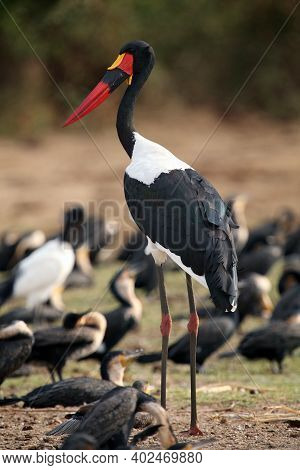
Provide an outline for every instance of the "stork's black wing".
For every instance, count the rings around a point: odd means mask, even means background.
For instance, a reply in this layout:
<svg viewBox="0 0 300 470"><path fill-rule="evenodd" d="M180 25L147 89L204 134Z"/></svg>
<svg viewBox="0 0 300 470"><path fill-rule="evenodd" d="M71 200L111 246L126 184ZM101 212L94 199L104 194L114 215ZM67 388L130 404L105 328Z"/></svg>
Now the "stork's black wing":
<svg viewBox="0 0 300 470"><path fill-rule="evenodd" d="M237 259L231 229L236 226L232 220L230 211L212 185L191 168L187 170L173 170L168 173L163 173L149 186L131 178L125 173L125 194L130 212L138 226L154 243L158 242L162 246L178 256L185 267L189 267L195 275L205 276L212 297L217 307L230 310L236 304L237 292L237 280L236 269Z"/></svg>

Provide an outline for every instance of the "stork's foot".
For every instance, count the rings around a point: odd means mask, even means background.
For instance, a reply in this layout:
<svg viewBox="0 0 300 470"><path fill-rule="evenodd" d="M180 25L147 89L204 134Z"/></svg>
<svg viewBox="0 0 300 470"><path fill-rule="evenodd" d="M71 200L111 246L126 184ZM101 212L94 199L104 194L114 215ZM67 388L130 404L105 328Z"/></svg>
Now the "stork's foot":
<svg viewBox="0 0 300 470"><path fill-rule="evenodd" d="M204 435L202 431L200 429L197 424L195 425L190 427L189 434L189 435L194 436L202 436Z"/></svg>
<svg viewBox="0 0 300 470"><path fill-rule="evenodd" d="M191 426L189 430L183 431L179 434L181 434L193 436L203 436L204 434L200 429L197 424L193 426Z"/></svg>

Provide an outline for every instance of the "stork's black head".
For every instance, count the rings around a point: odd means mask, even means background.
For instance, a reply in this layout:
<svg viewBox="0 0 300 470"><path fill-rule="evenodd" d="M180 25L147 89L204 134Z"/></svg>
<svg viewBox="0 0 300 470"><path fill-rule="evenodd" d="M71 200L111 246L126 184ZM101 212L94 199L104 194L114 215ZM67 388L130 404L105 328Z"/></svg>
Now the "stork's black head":
<svg viewBox="0 0 300 470"><path fill-rule="evenodd" d="M136 40L125 44L121 49L117 58L111 66L107 70L102 79L65 122L64 126L74 123L89 113L106 100L114 90L120 86L124 81L128 79L128 85L135 82L135 79L144 71L144 81L149 74L154 64L155 59L154 52L151 46L144 41Z"/></svg>
<svg viewBox="0 0 300 470"><path fill-rule="evenodd" d="M151 68L154 64L155 58L154 49L147 43L143 41L139 40L135 40L127 43L120 50L119 55L125 54L129 54L133 56L133 75L138 74L147 66L151 65Z"/></svg>

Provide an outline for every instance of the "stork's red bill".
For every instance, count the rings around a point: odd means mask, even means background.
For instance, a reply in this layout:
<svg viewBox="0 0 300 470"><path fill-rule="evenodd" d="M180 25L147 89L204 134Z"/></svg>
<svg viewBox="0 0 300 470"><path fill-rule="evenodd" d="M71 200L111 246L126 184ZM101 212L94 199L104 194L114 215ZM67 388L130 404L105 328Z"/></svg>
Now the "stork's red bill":
<svg viewBox="0 0 300 470"><path fill-rule="evenodd" d="M107 99L113 91L127 79L130 84L133 73L133 55L128 53L119 54L115 61L107 70L104 76L96 86L76 109L66 121L64 127L74 123L79 120L92 111Z"/></svg>

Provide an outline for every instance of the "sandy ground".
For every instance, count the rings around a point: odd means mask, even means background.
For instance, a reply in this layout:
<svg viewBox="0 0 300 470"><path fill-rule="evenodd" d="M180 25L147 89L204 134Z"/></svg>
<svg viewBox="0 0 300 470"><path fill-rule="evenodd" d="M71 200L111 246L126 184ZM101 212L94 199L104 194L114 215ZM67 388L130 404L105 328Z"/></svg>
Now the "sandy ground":
<svg viewBox="0 0 300 470"><path fill-rule="evenodd" d="M249 220L255 221L274 214L281 208L288 206L298 210L300 191L299 179L300 161L299 157L300 145L299 128L297 124L275 123L252 117L233 121L226 119L214 133L219 117L210 113L174 107L149 118L142 114L135 119L142 134L166 147L179 157L190 163L213 183L224 197L240 192L246 192L250 199L247 213ZM117 138L113 116L102 130L92 130L88 133L79 127L75 130L67 127L34 143L29 143L0 139L1 164L0 179L0 197L2 201L0 211L0 231L9 227L16 229L36 227L43 228L56 227L59 218L58 214L66 201L72 202L77 201L95 208L102 201L119 201L123 207L124 200L122 183L124 170L129 161ZM100 121L100 114L95 114L84 122L89 129L90 118L94 122ZM120 218L118 212L114 217Z"/></svg>
<svg viewBox="0 0 300 470"><path fill-rule="evenodd" d="M170 413L174 430L179 441L191 440L199 442L199 449L300 449L300 415L298 421L271 422L261 423L255 418L263 416L267 411L263 408L251 409L251 413L245 413L245 409L240 407L232 409L221 406L212 408L202 407L200 416L201 426L204 436L200 438L191 438L187 433L189 421L189 412L186 408L174 410L170 407ZM76 409L69 408L65 409L58 407L54 409L39 410L21 409L17 407L0 408L1 449L54 449L60 446L63 439L62 437L46 436L45 433L62 422L66 413ZM152 449L160 448L157 439L149 438L146 445L140 447Z"/></svg>

